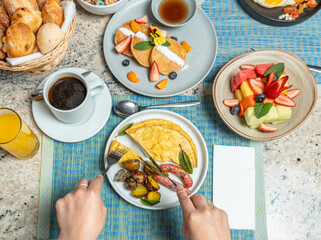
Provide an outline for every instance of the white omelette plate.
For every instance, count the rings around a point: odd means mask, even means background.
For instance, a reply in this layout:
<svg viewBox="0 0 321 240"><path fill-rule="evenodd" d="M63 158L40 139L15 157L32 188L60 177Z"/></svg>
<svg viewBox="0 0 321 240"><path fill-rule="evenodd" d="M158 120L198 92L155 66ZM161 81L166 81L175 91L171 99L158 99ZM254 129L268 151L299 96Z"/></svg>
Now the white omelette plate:
<svg viewBox="0 0 321 240"><path fill-rule="evenodd" d="M147 110L135 114L125 119L114 129L107 142L104 155L104 163L107 168L107 160L106 160L109 150L111 144L117 135L118 131L125 125L132 122L135 123L151 119L162 119L171 121L179 126L190 135L194 142L198 152L198 167L193 169L193 174L190 175L193 179L193 186L189 189L192 191L191 195L195 194L201 186L207 174L208 162L208 153L206 144L199 130L190 121L178 114L167 110ZM175 192L160 184L161 201L157 205L151 206L147 206L141 203L139 198L131 197L131 191L126 189L123 182L115 182L113 179L118 170L122 168L120 164L114 164L107 173L108 180L116 192L126 201L138 207L153 210L161 210L171 208L179 205L179 201ZM145 159L147 159L133 140L127 135L116 138L119 142L133 149ZM169 173L171 178L181 182L181 180L173 174Z"/></svg>
<svg viewBox="0 0 321 240"><path fill-rule="evenodd" d="M104 126L109 118L111 110L112 105L112 101L111 96L106 84L104 84L104 89L98 94L94 98L94 107L91 113L88 118L78 123L71 124L67 124L60 121L54 116L47 106L44 101L40 101L32 100L32 110L34 118L38 126L45 134L54 139L63 142L71 143L74 142L79 142L87 139L93 136L101 130ZM80 74L88 70L77 68L66 68L68 69L63 69L56 72L55 73L68 70L68 71ZM86 78L100 78L96 74L92 73ZM43 87L45 83L50 76L49 76L40 83L39 87Z"/></svg>

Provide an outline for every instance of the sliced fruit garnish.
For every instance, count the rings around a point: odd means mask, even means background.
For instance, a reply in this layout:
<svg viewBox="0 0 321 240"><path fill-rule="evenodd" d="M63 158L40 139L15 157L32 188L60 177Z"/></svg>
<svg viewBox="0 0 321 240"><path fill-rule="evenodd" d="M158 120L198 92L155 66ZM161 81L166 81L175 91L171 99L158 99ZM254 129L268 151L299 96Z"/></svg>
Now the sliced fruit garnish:
<svg viewBox="0 0 321 240"><path fill-rule="evenodd" d="M126 38L115 46L115 50L116 49L118 53L120 53L124 52L127 47L128 47L131 42L131 36L127 36Z"/></svg>
<svg viewBox="0 0 321 240"><path fill-rule="evenodd" d="M224 100L223 103L225 106L232 107L235 105L238 105L240 101L237 99L227 99L229 100Z"/></svg>
<svg viewBox="0 0 321 240"><path fill-rule="evenodd" d="M274 65L273 63L270 63L266 64L260 64L256 65L255 69L254 69L257 75L261 77L263 77L265 73L270 67Z"/></svg>
<svg viewBox="0 0 321 240"><path fill-rule="evenodd" d="M186 50L184 51L189 52L193 50L193 48L185 41L183 41L181 45L182 45L182 47Z"/></svg>
<svg viewBox="0 0 321 240"><path fill-rule="evenodd" d="M248 81L251 88L256 95L261 94L264 92L265 85L264 82L253 79L251 79Z"/></svg>
<svg viewBox="0 0 321 240"><path fill-rule="evenodd" d="M130 26L131 24L131 28L134 33L138 33L136 32L140 31L140 27L138 23L136 21L132 20Z"/></svg>
<svg viewBox="0 0 321 240"><path fill-rule="evenodd" d="M268 77L268 78L266 86L268 86L272 83L274 82L275 73L273 72L271 72Z"/></svg>
<svg viewBox="0 0 321 240"><path fill-rule="evenodd" d="M285 86L285 85L287 82L289 77L287 76L284 77L270 84L269 84L271 76L270 76L268 84L265 87L265 88L264 92L267 97L274 99L278 98L282 92L283 91L288 89L292 87L292 85L288 86ZM273 72L270 74L273 75Z"/></svg>
<svg viewBox="0 0 321 240"><path fill-rule="evenodd" d="M316 0L310 0L309 3L309 5L307 5L311 8L315 8L313 7L317 6L318 2L317 4Z"/></svg>
<svg viewBox="0 0 321 240"><path fill-rule="evenodd" d="M286 95L282 93L281 94L281 95L275 99L275 103L280 105L290 107L294 107L296 105L294 101L289 97Z"/></svg>
<svg viewBox="0 0 321 240"><path fill-rule="evenodd" d="M130 73L129 71L127 78L128 76L128 78L131 82L138 83L139 81L139 79L135 73L131 71Z"/></svg>
<svg viewBox="0 0 321 240"><path fill-rule="evenodd" d="M231 79L231 90L234 94L235 90L236 90L240 88L241 84L249 79L255 79L257 76L254 70L253 69L249 69L247 70L243 70L239 71L235 77Z"/></svg>
<svg viewBox="0 0 321 240"><path fill-rule="evenodd" d="M148 21L148 17L146 14L145 16L135 19L136 22L142 24L146 24Z"/></svg>
<svg viewBox="0 0 321 240"><path fill-rule="evenodd" d="M293 13L297 10L296 7L285 7L283 10L283 12L289 14Z"/></svg>
<svg viewBox="0 0 321 240"><path fill-rule="evenodd" d="M254 69L255 67L255 65L249 64L245 64L241 66L240 67L241 70L245 70Z"/></svg>
<svg viewBox="0 0 321 240"><path fill-rule="evenodd" d="M167 83L168 80L166 79L164 79L162 80L156 84L156 87L159 89L164 89L166 87Z"/></svg>
<svg viewBox="0 0 321 240"><path fill-rule="evenodd" d="M245 112L244 108L242 104L239 104L240 108L238 115L239 117L243 117L244 116L244 112Z"/></svg>
<svg viewBox="0 0 321 240"><path fill-rule="evenodd" d="M265 124L261 124L260 129L262 132L274 132L278 130L278 128L270 126Z"/></svg>
<svg viewBox="0 0 321 240"><path fill-rule="evenodd" d="M251 96L244 97L244 99L240 102L240 106L241 104L245 112L247 109L247 108L255 106L256 102L255 97L255 95L249 95Z"/></svg>
<svg viewBox="0 0 321 240"><path fill-rule="evenodd" d="M287 96L291 99L293 99L300 94L300 90L298 89L295 89L287 91Z"/></svg>
<svg viewBox="0 0 321 240"><path fill-rule="evenodd" d="M151 66L149 76L149 80L153 82L156 81L158 81L160 77L159 69L157 63L154 61Z"/></svg>

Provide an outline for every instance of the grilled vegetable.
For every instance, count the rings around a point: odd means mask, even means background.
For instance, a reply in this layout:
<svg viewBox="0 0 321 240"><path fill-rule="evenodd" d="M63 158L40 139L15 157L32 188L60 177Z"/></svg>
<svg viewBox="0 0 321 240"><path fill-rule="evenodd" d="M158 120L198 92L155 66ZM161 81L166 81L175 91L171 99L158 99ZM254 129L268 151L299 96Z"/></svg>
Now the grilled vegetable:
<svg viewBox="0 0 321 240"><path fill-rule="evenodd" d="M125 182L126 178L127 178L127 174L125 170L124 169L120 169L116 174L114 178L114 181Z"/></svg>
<svg viewBox="0 0 321 240"><path fill-rule="evenodd" d="M128 160L123 162L122 164L124 168L131 172L134 171L138 171L140 168L140 161L137 159L131 159L133 160Z"/></svg>
<svg viewBox="0 0 321 240"><path fill-rule="evenodd" d="M145 173L140 171L133 171L135 172L131 172L132 177L138 182L138 183L143 185L145 180Z"/></svg>
<svg viewBox="0 0 321 240"><path fill-rule="evenodd" d="M131 195L137 198L141 198L145 196L148 192L147 188L143 186L139 185L138 185L136 189L131 192Z"/></svg>
<svg viewBox="0 0 321 240"><path fill-rule="evenodd" d="M147 176L147 178L145 180L145 187L146 187L148 191L158 191L160 187L156 180L149 176Z"/></svg>
<svg viewBox="0 0 321 240"><path fill-rule="evenodd" d="M160 201L161 195L160 193L155 191L152 191L148 193L146 197L147 200L158 201Z"/></svg>
<svg viewBox="0 0 321 240"><path fill-rule="evenodd" d="M145 173L149 176L155 174L155 172L150 166L145 163L144 164L144 169L143 169Z"/></svg>
<svg viewBox="0 0 321 240"><path fill-rule="evenodd" d="M126 179L125 185L126 189L130 190L132 191L136 189L138 184L137 184L136 180L132 177L130 177Z"/></svg>

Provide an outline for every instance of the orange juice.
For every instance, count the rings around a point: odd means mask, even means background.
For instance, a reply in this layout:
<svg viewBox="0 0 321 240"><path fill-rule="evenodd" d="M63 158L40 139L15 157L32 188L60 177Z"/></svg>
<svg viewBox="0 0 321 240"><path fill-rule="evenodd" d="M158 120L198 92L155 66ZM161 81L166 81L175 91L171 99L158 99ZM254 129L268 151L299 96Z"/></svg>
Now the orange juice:
<svg viewBox="0 0 321 240"><path fill-rule="evenodd" d="M4 149L16 157L21 159L25 159L30 158L36 154L39 148L39 143L37 138L24 121L21 119L17 113L10 109L4 108L0 108L0 147Z"/></svg>

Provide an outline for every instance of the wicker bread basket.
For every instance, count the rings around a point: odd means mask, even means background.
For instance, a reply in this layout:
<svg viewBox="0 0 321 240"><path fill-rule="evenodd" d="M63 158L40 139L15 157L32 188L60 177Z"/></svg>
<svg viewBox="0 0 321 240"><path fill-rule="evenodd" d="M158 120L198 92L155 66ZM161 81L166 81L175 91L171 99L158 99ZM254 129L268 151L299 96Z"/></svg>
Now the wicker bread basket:
<svg viewBox="0 0 321 240"><path fill-rule="evenodd" d="M22 64L16 66L12 66L4 60L0 60L0 69L4 70L15 71L23 71L29 74L42 74L50 70L60 63L62 60L67 50L68 44L68 42L71 36L74 31L76 23L76 16L75 16L66 33L64 38L57 46L57 47L42 57Z"/></svg>

